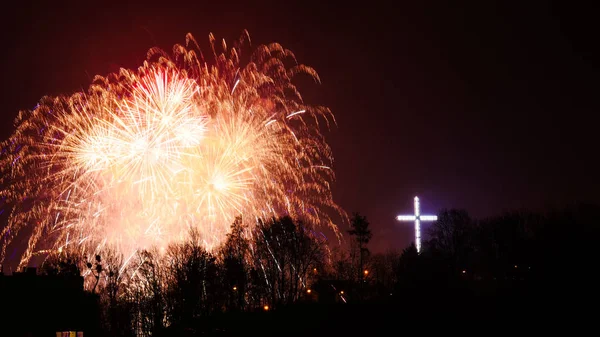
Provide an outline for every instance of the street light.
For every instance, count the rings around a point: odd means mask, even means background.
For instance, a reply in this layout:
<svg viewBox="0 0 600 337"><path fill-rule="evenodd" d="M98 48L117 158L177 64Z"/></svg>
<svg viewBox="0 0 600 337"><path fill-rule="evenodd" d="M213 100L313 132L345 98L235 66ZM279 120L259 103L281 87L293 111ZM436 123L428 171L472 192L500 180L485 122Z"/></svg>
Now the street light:
<svg viewBox="0 0 600 337"><path fill-rule="evenodd" d="M233 288L233 291L237 291L237 287L235 285Z"/></svg>
<svg viewBox="0 0 600 337"><path fill-rule="evenodd" d="M270 309L268 305L264 305L263 309L265 310L263 311L269 311L269 309Z"/></svg>
<svg viewBox="0 0 600 337"><path fill-rule="evenodd" d="M364 274L366 277L369 273L369 271L368 270L364 270Z"/></svg>
<svg viewBox="0 0 600 337"><path fill-rule="evenodd" d="M307 293L310 294L311 294L312 290L311 289L307 289Z"/></svg>

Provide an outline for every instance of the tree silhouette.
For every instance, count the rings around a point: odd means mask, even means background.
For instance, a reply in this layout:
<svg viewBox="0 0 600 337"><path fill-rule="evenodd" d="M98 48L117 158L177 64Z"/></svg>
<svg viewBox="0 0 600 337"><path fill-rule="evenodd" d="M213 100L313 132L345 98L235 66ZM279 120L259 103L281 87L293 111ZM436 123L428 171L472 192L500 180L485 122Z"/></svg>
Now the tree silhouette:
<svg viewBox="0 0 600 337"><path fill-rule="evenodd" d="M324 263L326 252L323 239L311 230L309 226L299 221L295 222L290 216L277 219L272 219L267 222L260 222L256 229L254 244L255 248L253 258L257 266L257 271L263 274L269 297L269 306L274 307L281 304L289 304L297 301L300 295L308 285L313 273L309 272L316 268L321 268Z"/></svg>
<svg viewBox="0 0 600 337"><path fill-rule="evenodd" d="M397 281L396 288L402 287L405 288L414 288L417 282L415 276L420 272L419 267L419 261L422 256L419 256L414 241L409 246L402 251L397 262L394 266L394 273L396 277Z"/></svg>
<svg viewBox="0 0 600 337"><path fill-rule="evenodd" d="M127 278L126 269L122 269L123 263L123 256L114 249L108 249L103 252L103 258L96 256L96 265L103 263L101 268L95 267L100 270L103 277L102 289L100 290L101 294L101 301L103 302L105 310L105 325L110 336L128 336L132 335L132 311L126 298L127 290L123 281Z"/></svg>
<svg viewBox="0 0 600 337"><path fill-rule="evenodd" d="M447 260L453 270L461 270L467 267L474 251L475 244L474 239L476 227L475 223L465 210L451 209L450 210L444 209L438 214L438 220L433 223L428 232L430 239L425 243L426 249L430 249L430 253L437 253Z"/></svg>
<svg viewBox="0 0 600 337"><path fill-rule="evenodd" d="M95 293L96 288L100 280L100 279L103 269L102 263L100 255L95 255L95 257L94 262L88 261L86 262L86 266L90 273L95 279L96 280L92 289L92 293Z"/></svg>
<svg viewBox="0 0 600 337"><path fill-rule="evenodd" d="M201 243L200 234L196 231L192 230L187 241L183 243L173 245L168 248L167 257L168 263L167 270L168 278L167 300L168 306L167 315L173 325L191 325L194 320L220 310L221 304L220 298L222 294L216 258L205 249Z"/></svg>
<svg viewBox="0 0 600 337"><path fill-rule="evenodd" d="M227 308L230 310L244 310L246 306L246 295L248 291L248 274L249 270L246 263L246 259L248 255L249 244L249 240L245 238L245 228L243 225L241 217L237 217L231 227L231 232L227 235L227 239L221 250L223 268L224 272L224 278L225 292L228 298Z"/></svg>
<svg viewBox="0 0 600 337"><path fill-rule="evenodd" d="M369 276L375 288L376 286L376 295L380 297L385 296L389 293L389 289L392 289L397 282L397 275L396 271L400 256L399 252L393 251L387 251L389 252L376 254L370 259L369 266Z"/></svg>
<svg viewBox="0 0 600 337"><path fill-rule="evenodd" d="M361 281L363 280L363 274L364 258L366 254L368 256L369 251L366 246L372 237L371 229L370 231L369 227L369 223L366 218L366 216L362 216L358 213L354 213L351 222L351 228L352 229L348 230L349 235L353 236L356 243L357 243L359 252L359 259L358 280Z"/></svg>
<svg viewBox="0 0 600 337"><path fill-rule="evenodd" d="M343 250L339 247L335 247L332 251L332 255L330 268L334 279L339 280L350 281L354 279L356 274L355 268L352 264L351 258L346 250Z"/></svg>
<svg viewBox="0 0 600 337"><path fill-rule="evenodd" d="M136 269L137 282L133 283L138 297L138 306L141 326L141 330L146 334L155 336L163 330L164 324L166 306L164 297L165 293L165 286L164 281L166 277L164 274L165 269L160 263L158 257L158 253L145 250L137 253L139 267Z"/></svg>
<svg viewBox="0 0 600 337"><path fill-rule="evenodd" d="M481 221L480 228L477 239L476 238L479 259L476 267L482 273L499 277L505 277L513 271L515 265L520 266L531 265L536 251L532 249L534 243L533 239L535 231L543 224L543 218L539 215L524 211L512 211Z"/></svg>
<svg viewBox="0 0 600 337"><path fill-rule="evenodd" d="M77 277L81 276L81 272L80 268L83 263L83 257L74 251L68 250L63 250L65 251L51 253L43 263L40 269L40 273L47 275L58 275L70 277Z"/></svg>

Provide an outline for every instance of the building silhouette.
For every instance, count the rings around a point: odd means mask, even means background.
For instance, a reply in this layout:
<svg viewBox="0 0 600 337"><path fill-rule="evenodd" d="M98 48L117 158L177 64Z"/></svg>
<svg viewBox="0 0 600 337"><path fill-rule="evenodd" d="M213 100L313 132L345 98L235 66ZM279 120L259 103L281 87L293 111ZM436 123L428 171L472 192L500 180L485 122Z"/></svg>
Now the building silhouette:
<svg viewBox="0 0 600 337"><path fill-rule="evenodd" d="M36 268L27 268L20 272L15 272L11 275L6 275L0 272L0 332L1 336L56 336L56 332L65 331L77 331L84 332L84 336L94 336L98 326L99 316L96 297L84 291L82 276L57 274L43 275L38 274Z"/></svg>

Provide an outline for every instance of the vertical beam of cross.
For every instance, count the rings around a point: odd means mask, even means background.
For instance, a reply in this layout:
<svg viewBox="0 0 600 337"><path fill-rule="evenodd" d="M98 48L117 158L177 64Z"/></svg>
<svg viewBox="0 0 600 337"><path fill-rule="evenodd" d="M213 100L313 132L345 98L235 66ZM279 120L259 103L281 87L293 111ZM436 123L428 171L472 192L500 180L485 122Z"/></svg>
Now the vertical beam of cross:
<svg viewBox="0 0 600 337"><path fill-rule="evenodd" d="M420 203L419 199L416 195L414 198L414 215L400 215L395 218L399 221L414 221L415 231L415 243L418 254L421 250L421 229L420 227L421 221L436 221L438 216L432 215L421 215L420 208Z"/></svg>

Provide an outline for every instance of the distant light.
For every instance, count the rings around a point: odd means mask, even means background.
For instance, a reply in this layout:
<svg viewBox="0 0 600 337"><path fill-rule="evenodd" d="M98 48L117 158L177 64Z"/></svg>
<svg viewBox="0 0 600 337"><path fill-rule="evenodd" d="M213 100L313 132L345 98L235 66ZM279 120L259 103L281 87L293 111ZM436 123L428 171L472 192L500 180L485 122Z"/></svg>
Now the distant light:
<svg viewBox="0 0 600 337"><path fill-rule="evenodd" d="M466 274L466 270L462 270L462 273L465 274Z"/></svg>
<svg viewBox="0 0 600 337"><path fill-rule="evenodd" d="M269 309L270 309L268 305L264 305L263 309L265 310L263 311L269 311Z"/></svg>
<svg viewBox="0 0 600 337"><path fill-rule="evenodd" d="M344 292L343 290L339 292L341 293L339 294L342 294L343 296Z"/></svg>
<svg viewBox="0 0 600 337"><path fill-rule="evenodd" d="M313 270L316 274L317 272L317 268L314 268Z"/></svg>
<svg viewBox="0 0 600 337"><path fill-rule="evenodd" d="M369 271L368 270L364 270L364 274L367 275L369 274Z"/></svg>
<svg viewBox="0 0 600 337"><path fill-rule="evenodd" d="M518 266L516 265L514 265L514 268L518 268Z"/></svg>
<svg viewBox="0 0 600 337"><path fill-rule="evenodd" d="M309 294L311 294L312 290L310 289L308 289L307 292Z"/></svg>
<svg viewBox="0 0 600 337"><path fill-rule="evenodd" d="M236 285L235 287L234 285L233 290L236 291L237 289Z"/></svg>

